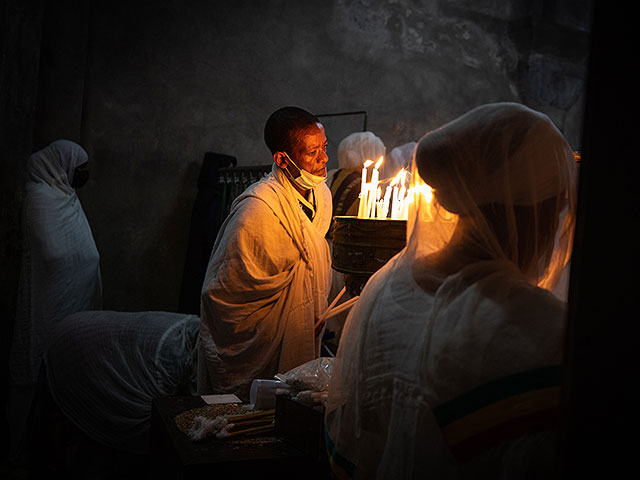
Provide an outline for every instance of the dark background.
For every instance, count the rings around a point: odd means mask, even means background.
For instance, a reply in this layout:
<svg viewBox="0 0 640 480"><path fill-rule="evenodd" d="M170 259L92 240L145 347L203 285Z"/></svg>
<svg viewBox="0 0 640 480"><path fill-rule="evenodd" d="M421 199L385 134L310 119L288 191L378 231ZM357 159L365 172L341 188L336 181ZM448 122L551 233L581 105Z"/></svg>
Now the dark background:
<svg viewBox="0 0 640 480"><path fill-rule="evenodd" d="M20 209L26 161L30 153L61 137L79 142L89 153L92 178L79 194L101 255L105 310L177 310L191 214L200 164L207 150L237 157L239 167L271 163L261 135L264 122L272 110L291 103L319 114L367 111L367 128L382 138L388 149L412 140L478 105L498 101L517 101L548 114L575 150L582 150L581 207L570 290L567 398L567 458L583 467L613 446L620 452L630 444L609 441L633 417L629 385L635 364L635 282L633 233L635 176L631 170L635 105L631 16L612 2L579 1L475 0L196 1L4 0L1 5L0 139L0 246L3 385L15 305L20 255ZM335 148L344 136L363 127L362 115L324 117L329 143L330 167L336 167Z"/></svg>

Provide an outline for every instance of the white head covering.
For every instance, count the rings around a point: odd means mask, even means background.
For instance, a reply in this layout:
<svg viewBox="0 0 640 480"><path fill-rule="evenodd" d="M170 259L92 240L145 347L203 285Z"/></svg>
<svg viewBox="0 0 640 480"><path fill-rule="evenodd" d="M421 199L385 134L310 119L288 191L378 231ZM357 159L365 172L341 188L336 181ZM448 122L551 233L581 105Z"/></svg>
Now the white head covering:
<svg viewBox="0 0 640 480"><path fill-rule="evenodd" d="M428 133L421 139L416 149L412 178L414 185L427 184L432 186L435 200L431 206L420 200L413 203L408 222L408 255L418 257L442 248L446 244L464 245L467 253L472 252L475 259L507 260L516 264L533 283L548 289L554 288L570 255L576 206L577 168L572 149L547 116L516 103L496 103L478 107L438 129ZM454 240L450 241L455 223L459 223Z"/></svg>
<svg viewBox="0 0 640 480"><path fill-rule="evenodd" d="M365 161L369 159L375 162L380 156L384 156L386 149L382 140L373 133L369 131L363 132L356 132L349 135L342 140L339 145L337 150L339 168L352 169L361 169Z"/></svg>
<svg viewBox="0 0 640 480"><path fill-rule="evenodd" d="M407 246L371 277L347 318L334 364L327 402L325 424L332 465L357 471L364 478L422 478L428 476L451 478L453 460L431 410L479 385L517 373L557 363L562 358L564 305L550 293L570 255L576 208L577 167L571 148L546 116L514 102L483 105L421 138L412 165L411 188L425 190L427 182L434 189L433 204L426 202L427 195L416 194L407 214ZM519 452L528 457L528 443L518 443L509 451L499 451L497 457L479 457L487 468L500 467L503 457L515 462L510 467L519 465Z"/></svg>
<svg viewBox="0 0 640 480"><path fill-rule="evenodd" d="M381 170L383 178L389 178L394 176L403 168L407 170L410 169L413 156L417 142L413 141L394 147L381 166Z"/></svg>
<svg viewBox="0 0 640 480"><path fill-rule="evenodd" d="M72 183L76 167L85 163L88 161L88 156L85 150L79 145L74 142L62 139L54 141L48 146L30 156L27 167L27 171L29 180L35 183L45 183L52 187L58 188L69 194L73 193Z"/></svg>
<svg viewBox="0 0 640 480"><path fill-rule="evenodd" d="M30 156L27 165L27 181L25 187L25 198L22 209L22 258L16 312L10 356L10 375L11 391L9 407L10 429L13 440L10 456L15 459L24 452L27 441L23 438L36 388L44 352L52 328L66 316L79 311L100 309L102 305L102 289L99 254L89 224L77 195L71 185L75 168L88 160L87 154L79 145L67 140L58 140Z"/></svg>

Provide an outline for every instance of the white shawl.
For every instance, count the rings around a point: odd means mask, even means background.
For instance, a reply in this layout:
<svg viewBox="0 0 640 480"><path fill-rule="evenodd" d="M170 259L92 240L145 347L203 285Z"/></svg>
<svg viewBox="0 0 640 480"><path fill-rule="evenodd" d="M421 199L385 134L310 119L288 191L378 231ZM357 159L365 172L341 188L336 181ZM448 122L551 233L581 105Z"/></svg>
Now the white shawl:
<svg viewBox="0 0 640 480"><path fill-rule="evenodd" d="M34 385L37 379L44 346L50 331L54 324L68 315L80 311L100 308L102 304L102 288L99 262L100 258L89 224L69 178L76 166L86 162L88 157L80 146L72 142L61 140L30 156L27 171L29 180L26 185L26 195L23 207L22 230L22 259L17 308L10 363L12 384L19 386Z"/></svg>
<svg viewBox="0 0 640 480"><path fill-rule="evenodd" d="M201 306L201 350L199 360L199 392L234 392L241 396L247 396L251 381L256 378L272 378L276 373L286 371L318 356L321 339L314 334L314 321L326 310L331 278L329 248L324 238L331 221L331 194L325 183L313 189L316 207L315 217L311 222L299 205L300 196L280 169L274 165L271 174L251 186L233 202L230 214L222 226L213 248L203 287Z"/></svg>
<svg viewBox="0 0 640 480"><path fill-rule="evenodd" d="M548 478L552 469L554 432L536 414L554 409L554 377L548 377L543 385L522 381L543 372L558 372L562 356L566 306L551 293L571 253L576 206L576 166L572 150L548 117L515 103L484 105L425 135L416 146L410 185L418 191L429 183L435 200L431 205L423 195L416 195L410 205L407 223L407 246L370 278L347 319L333 367L325 418L328 448L336 475L341 469L355 478L538 478ZM493 412L491 421L461 414L463 401L468 412ZM523 418L525 413L536 419L516 430L511 420ZM491 403L486 392L499 386L500 403ZM520 397L505 386L518 377ZM444 420L442 412L448 410L457 414Z"/></svg>
<svg viewBox="0 0 640 480"><path fill-rule="evenodd" d="M77 312L65 318L53 328L44 357L49 388L56 404L71 422L95 441L119 450L141 454L149 453L152 400L159 397L191 394L195 388L196 371L194 365L200 318L194 315L156 311L128 312L104 311Z"/></svg>
<svg viewBox="0 0 640 480"><path fill-rule="evenodd" d="M16 462L25 447L25 431L46 344L52 328L65 317L75 312L102 308L102 288L99 255L90 227L75 190L70 186L75 168L87 161L87 154L78 144L65 140L59 140L31 155L27 167L28 179L22 213L22 255L16 312L10 355L10 398L8 403L9 423L12 439L10 457Z"/></svg>

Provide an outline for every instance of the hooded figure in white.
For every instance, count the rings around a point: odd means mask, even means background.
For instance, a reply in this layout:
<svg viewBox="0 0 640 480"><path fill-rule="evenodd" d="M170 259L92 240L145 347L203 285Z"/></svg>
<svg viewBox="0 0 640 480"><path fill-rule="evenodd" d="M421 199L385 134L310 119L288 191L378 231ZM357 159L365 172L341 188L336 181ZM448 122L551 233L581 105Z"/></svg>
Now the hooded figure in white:
<svg viewBox="0 0 640 480"><path fill-rule="evenodd" d="M570 257L575 216L577 167L570 147L548 117L519 104L503 103L482 106L427 134L417 143L411 178L414 193L433 187L433 203L428 202L429 195L415 194L407 222L407 246L370 279L348 317L334 365L325 417L328 447L334 472L341 478L525 478L550 478L553 470L554 440L553 420L559 398L566 304L551 293Z"/></svg>
<svg viewBox="0 0 640 480"><path fill-rule="evenodd" d="M11 455L16 462L26 447L24 442L28 419L41 366L44 349L52 327L66 316L79 311L102 308L102 290L99 254L88 222L77 195L72 185L79 185L78 178L85 173L88 157L82 146L67 140L58 140L30 156L27 166L26 194L22 212L22 259L15 321L10 356L10 375L9 422L11 433Z"/></svg>

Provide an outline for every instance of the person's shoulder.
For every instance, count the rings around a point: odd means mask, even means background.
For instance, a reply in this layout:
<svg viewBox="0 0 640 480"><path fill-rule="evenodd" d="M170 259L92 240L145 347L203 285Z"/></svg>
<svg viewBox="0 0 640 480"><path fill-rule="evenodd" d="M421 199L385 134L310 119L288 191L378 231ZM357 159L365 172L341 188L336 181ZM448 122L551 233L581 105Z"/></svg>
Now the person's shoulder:
<svg viewBox="0 0 640 480"><path fill-rule="evenodd" d="M272 206L268 198L250 193L245 193L238 199L236 204L232 210L230 215L242 223L261 223L275 216Z"/></svg>
<svg viewBox="0 0 640 480"><path fill-rule="evenodd" d="M282 205L282 201L279 197L280 192L267 183L261 183L252 186L240 195L235 201L230 212L226 228L230 228L236 231L240 230L239 234L243 236L254 237L258 237L272 234L276 232L280 232L283 214Z"/></svg>
<svg viewBox="0 0 640 480"><path fill-rule="evenodd" d="M563 319L566 313L566 303L562 301L551 292L545 289L527 282L525 278L511 278L509 282L504 284L505 288L504 306L510 317L524 319L528 318L534 320L544 319L548 320L553 318L559 321Z"/></svg>

